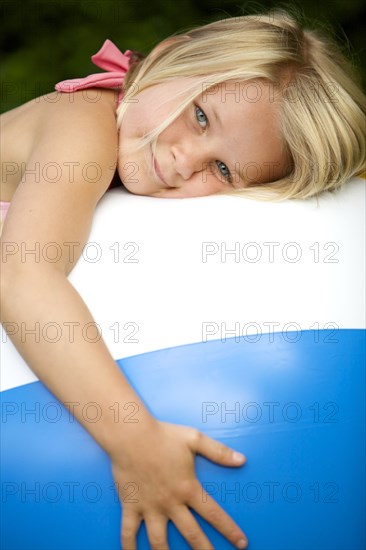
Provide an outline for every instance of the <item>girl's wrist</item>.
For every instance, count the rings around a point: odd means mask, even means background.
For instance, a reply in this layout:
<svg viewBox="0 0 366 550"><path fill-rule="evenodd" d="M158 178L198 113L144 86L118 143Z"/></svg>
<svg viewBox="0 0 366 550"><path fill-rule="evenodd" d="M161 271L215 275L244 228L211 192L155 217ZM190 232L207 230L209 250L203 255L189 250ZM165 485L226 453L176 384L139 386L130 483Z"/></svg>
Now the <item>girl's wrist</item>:
<svg viewBox="0 0 366 550"><path fill-rule="evenodd" d="M133 447L138 448L143 439L145 442L155 432L158 422L147 410L141 403L132 402L121 406L121 409L114 403L115 410L113 415L112 426L110 423L104 427L104 442L102 445L111 458L120 456L124 449Z"/></svg>

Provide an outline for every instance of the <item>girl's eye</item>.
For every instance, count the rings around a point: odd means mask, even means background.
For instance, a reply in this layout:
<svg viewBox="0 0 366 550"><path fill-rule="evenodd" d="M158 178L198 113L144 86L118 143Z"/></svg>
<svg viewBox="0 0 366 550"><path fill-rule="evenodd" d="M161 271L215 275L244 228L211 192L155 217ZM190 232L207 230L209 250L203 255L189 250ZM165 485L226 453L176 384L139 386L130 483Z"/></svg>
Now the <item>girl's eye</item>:
<svg viewBox="0 0 366 550"><path fill-rule="evenodd" d="M219 171L220 178L223 176L228 183L232 183L232 177L228 168L224 163L218 160L215 161ZM195 106L195 115L198 122L201 126L201 123L205 125L206 126L208 122L207 116L205 114L202 109L196 105Z"/></svg>
<svg viewBox="0 0 366 550"><path fill-rule="evenodd" d="M207 124L208 120L204 112L196 105L195 108L195 112L197 121L200 123L203 122L201 123Z"/></svg>
<svg viewBox="0 0 366 550"><path fill-rule="evenodd" d="M225 179L231 183L232 182L232 178L230 172L228 168L223 162L219 161L215 161L218 168L222 177L223 175Z"/></svg>

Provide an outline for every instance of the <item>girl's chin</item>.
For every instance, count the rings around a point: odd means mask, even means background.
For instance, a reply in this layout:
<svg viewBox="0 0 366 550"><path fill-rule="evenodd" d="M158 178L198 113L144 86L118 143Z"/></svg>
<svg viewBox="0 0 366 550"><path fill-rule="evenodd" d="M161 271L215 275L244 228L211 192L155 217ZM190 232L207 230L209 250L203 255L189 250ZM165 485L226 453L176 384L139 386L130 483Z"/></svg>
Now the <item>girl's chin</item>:
<svg viewBox="0 0 366 550"><path fill-rule="evenodd" d="M122 181L122 184L125 189L132 194L139 195L148 196L152 196L159 192L159 189L141 185L135 184L127 184Z"/></svg>

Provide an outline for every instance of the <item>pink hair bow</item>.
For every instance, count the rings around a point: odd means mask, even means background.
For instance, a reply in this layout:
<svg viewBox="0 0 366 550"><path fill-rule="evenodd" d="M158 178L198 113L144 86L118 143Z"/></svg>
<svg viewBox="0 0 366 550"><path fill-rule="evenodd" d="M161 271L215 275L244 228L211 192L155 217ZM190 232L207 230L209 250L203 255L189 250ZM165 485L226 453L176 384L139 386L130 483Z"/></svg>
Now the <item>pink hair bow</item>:
<svg viewBox="0 0 366 550"><path fill-rule="evenodd" d="M123 81L125 75L129 69L132 52L128 50L123 54L116 46L113 42L107 38L99 51L91 57L92 63L108 72L104 73L96 73L83 78L65 80L60 82L55 85L55 90L70 93L75 91L93 87L112 88L120 87Z"/></svg>

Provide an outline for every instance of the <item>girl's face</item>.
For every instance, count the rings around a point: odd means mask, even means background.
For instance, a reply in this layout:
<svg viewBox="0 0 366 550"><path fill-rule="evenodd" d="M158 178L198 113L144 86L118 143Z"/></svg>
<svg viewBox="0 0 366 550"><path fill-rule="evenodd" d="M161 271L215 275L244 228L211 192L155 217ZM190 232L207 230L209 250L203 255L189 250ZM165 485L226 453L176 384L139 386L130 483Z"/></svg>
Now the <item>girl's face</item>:
<svg viewBox="0 0 366 550"><path fill-rule="evenodd" d="M170 198L199 197L246 187L252 184L271 182L285 175L288 170L288 159L281 136L277 117L279 104L274 101L270 86L258 81L249 81L245 83L227 82L209 88L209 83L197 98L158 136L154 157L151 144L136 152L119 154L118 169L120 177L125 187L134 194ZM155 86L140 93L129 105L120 128L119 147L128 147L138 144L143 136L163 122L178 105L181 100L177 94L182 88L194 80L186 78Z"/></svg>

